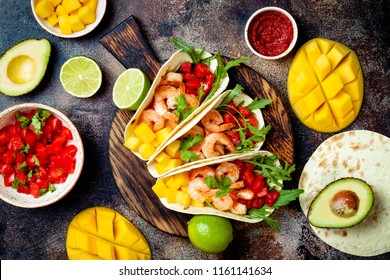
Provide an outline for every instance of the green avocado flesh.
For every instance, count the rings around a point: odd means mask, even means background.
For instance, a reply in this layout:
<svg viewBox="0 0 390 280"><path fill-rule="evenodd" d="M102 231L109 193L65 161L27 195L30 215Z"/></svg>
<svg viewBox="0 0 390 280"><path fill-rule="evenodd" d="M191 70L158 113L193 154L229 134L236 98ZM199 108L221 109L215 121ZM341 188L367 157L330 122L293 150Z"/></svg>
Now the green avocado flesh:
<svg viewBox="0 0 390 280"><path fill-rule="evenodd" d="M28 39L15 45L6 51L0 58L0 92L9 96L17 96L25 94L36 88L43 78L45 74L51 51L51 45L47 39Z"/></svg>
<svg viewBox="0 0 390 280"><path fill-rule="evenodd" d="M368 214L373 206L374 196L371 188L367 183L362 180L354 178L342 178L331 183L324 188L313 200L309 208L308 215L308 219L311 225L321 228L345 228L354 226L360 223Z"/></svg>

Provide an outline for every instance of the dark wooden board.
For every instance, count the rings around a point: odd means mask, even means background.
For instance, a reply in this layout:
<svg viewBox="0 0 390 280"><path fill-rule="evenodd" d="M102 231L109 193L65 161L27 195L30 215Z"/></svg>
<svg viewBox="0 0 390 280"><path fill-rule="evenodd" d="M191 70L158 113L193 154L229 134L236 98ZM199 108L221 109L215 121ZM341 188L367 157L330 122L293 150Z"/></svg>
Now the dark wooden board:
<svg viewBox="0 0 390 280"><path fill-rule="evenodd" d="M146 163L140 160L123 146L124 130L133 113L128 111L118 110L113 121L109 137L109 158L114 178L120 192L131 209L137 213L144 219L159 229L168 233L187 237L187 223L192 216L175 212L164 207L151 189L155 181L146 169ZM271 124L272 128L262 149L279 154L282 161L286 160L291 164L294 160L294 147L290 119L280 98L273 87L258 73L248 66L245 65L229 70L230 81L229 88L233 88L237 83L245 87L245 92L253 97L268 98L273 100L272 104L262 111L266 124ZM161 66L145 40L135 18L131 16L99 40L101 44L109 51L127 68L135 67L144 71L152 80ZM235 229L242 229L246 227L245 223L233 222Z"/></svg>

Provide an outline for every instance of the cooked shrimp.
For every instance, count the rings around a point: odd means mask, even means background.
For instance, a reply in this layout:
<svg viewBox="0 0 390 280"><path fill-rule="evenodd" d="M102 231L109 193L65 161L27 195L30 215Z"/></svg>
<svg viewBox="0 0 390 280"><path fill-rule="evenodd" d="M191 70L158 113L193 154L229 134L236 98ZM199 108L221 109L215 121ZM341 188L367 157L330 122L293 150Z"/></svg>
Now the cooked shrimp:
<svg viewBox="0 0 390 280"><path fill-rule="evenodd" d="M196 178L192 180L191 180L188 187L188 192L191 198L197 201L202 202L203 202L208 198L214 195L215 194L215 190L213 190L209 189L207 185L205 183L203 178Z"/></svg>
<svg viewBox="0 0 390 280"><path fill-rule="evenodd" d="M178 83L184 82L183 81L183 74L174 72L168 72L165 77L165 79L167 82Z"/></svg>
<svg viewBox="0 0 390 280"><path fill-rule="evenodd" d="M243 181L239 181L232 183L230 187L230 189L240 189L244 187L245 185Z"/></svg>
<svg viewBox="0 0 390 280"><path fill-rule="evenodd" d="M238 215L242 215L246 214L247 210L247 208L245 204L239 203L235 203L232 208L231 211L233 213Z"/></svg>
<svg viewBox="0 0 390 280"><path fill-rule="evenodd" d="M186 102L188 106L188 108L197 108L199 107L199 103L198 99L195 95L189 94L185 94L184 92L184 95Z"/></svg>
<svg viewBox="0 0 390 280"><path fill-rule="evenodd" d="M141 121L146 123L149 127L151 127L154 132L155 132L163 128L164 128L164 120L155 110L151 109L147 109L142 112L140 116Z"/></svg>
<svg viewBox="0 0 390 280"><path fill-rule="evenodd" d="M176 104L175 100L179 95L180 93L178 89L173 86L169 85L160 85L162 86L158 86L155 92L154 98L154 102L153 106L156 111L160 116L164 116L164 114L168 113L170 108L171 110L175 109L175 104Z"/></svg>
<svg viewBox="0 0 390 280"><path fill-rule="evenodd" d="M235 194L236 197L239 198L247 200L249 200L253 199L254 195L254 192L252 190L246 189L240 189L242 190L238 190Z"/></svg>
<svg viewBox="0 0 390 280"><path fill-rule="evenodd" d="M197 134L203 137L204 137L204 129L201 127L197 125L196 125L192 128L181 137L186 138L189 136L187 135L191 135L193 139ZM203 139L202 141L195 145L189 148L190 151L199 152L200 152L202 159L204 159L205 158L203 154L202 152L201 154L201 150L203 143Z"/></svg>
<svg viewBox="0 0 390 280"><path fill-rule="evenodd" d="M213 196L212 198L212 202L215 207L219 210L223 211L232 209L233 204L233 200L230 195L226 195L218 197Z"/></svg>
<svg viewBox="0 0 390 280"><path fill-rule="evenodd" d="M228 162L223 162L223 163L219 165L216 169L216 174L217 178L221 178L223 176L228 177L231 181L232 183L236 182L239 178L240 172L238 168L234 163Z"/></svg>
<svg viewBox="0 0 390 280"><path fill-rule="evenodd" d="M210 158L218 156L222 155L221 154L221 152L217 150L215 146L218 144L222 144L224 146L231 152L235 151L237 149L234 145L230 140L228 136L222 133L214 133L207 135L204 139L202 149L202 151L206 158Z"/></svg>
<svg viewBox="0 0 390 280"><path fill-rule="evenodd" d="M190 173L190 180L192 180L196 178L200 178L203 179L209 176L215 176L215 169L209 166L203 166L205 167L201 167L191 170Z"/></svg>
<svg viewBox="0 0 390 280"><path fill-rule="evenodd" d="M208 131L215 132L221 132L233 127L235 125L233 124L223 124L224 121L222 115L216 110L212 109L203 117L201 121L203 125Z"/></svg>
<svg viewBox="0 0 390 280"><path fill-rule="evenodd" d="M174 121L169 119L165 119L165 126L170 126L168 127L172 128L172 130L176 128L178 125L178 123Z"/></svg>

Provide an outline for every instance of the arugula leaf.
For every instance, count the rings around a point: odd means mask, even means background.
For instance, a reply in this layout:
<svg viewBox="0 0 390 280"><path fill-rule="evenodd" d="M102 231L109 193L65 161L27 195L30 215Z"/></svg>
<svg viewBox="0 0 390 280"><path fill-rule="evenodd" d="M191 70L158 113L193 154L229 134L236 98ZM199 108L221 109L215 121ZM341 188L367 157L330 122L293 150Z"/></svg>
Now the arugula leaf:
<svg viewBox="0 0 390 280"><path fill-rule="evenodd" d="M179 39L170 37L169 40L171 42L178 47L182 49L180 50L189 54L192 60L192 62L196 64L196 63L200 62L203 55L205 51L205 48L204 48L200 51L196 51L195 47L189 45L183 41Z"/></svg>
<svg viewBox="0 0 390 280"><path fill-rule="evenodd" d="M283 206L287 205L298 198L300 194L304 192L302 189L296 189L292 190L279 190L280 195L278 199L271 208L268 205L264 204L262 208L257 208L259 209L253 208L249 209L247 214L243 217L250 218L260 218L267 222L270 226L278 232L280 232L280 229L277 224L276 221L266 216L269 215L271 209L277 209Z"/></svg>
<svg viewBox="0 0 390 280"><path fill-rule="evenodd" d="M223 100L218 107L223 107L229 104L238 94L242 93L242 92L244 89L241 85L237 84L234 88L234 89L229 92L230 93L226 95Z"/></svg>
<svg viewBox="0 0 390 280"><path fill-rule="evenodd" d="M216 193L216 197L224 196L230 193L230 187L232 183L230 179L226 176L221 176L221 178L219 180L217 177L213 176L207 176L204 181L207 186L211 189L218 188L218 190Z"/></svg>
<svg viewBox="0 0 390 280"><path fill-rule="evenodd" d="M18 112L17 110L16 114L16 118L22 128L27 128L31 122L32 121L25 116L22 116L19 110Z"/></svg>
<svg viewBox="0 0 390 280"><path fill-rule="evenodd" d="M194 161L198 160L199 159L198 155L194 152L193 151L189 151L188 149L194 146L203 141L203 136L196 134L193 138L190 134L185 138L181 139L180 146L180 155L183 160L187 162Z"/></svg>
<svg viewBox="0 0 390 280"><path fill-rule="evenodd" d="M44 124L44 122L51 114L51 112L47 110L39 108L31 120L31 123L33 126L36 134L42 134L42 132L41 130Z"/></svg>
<svg viewBox="0 0 390 280"><path fill-rule="evenodd" d="M261 99L259 100L257 96L251 103L246 106L246 108L252 111L256 109L262 109L264 108L268 105L272 103L272 100L270 99Z"/></svg>

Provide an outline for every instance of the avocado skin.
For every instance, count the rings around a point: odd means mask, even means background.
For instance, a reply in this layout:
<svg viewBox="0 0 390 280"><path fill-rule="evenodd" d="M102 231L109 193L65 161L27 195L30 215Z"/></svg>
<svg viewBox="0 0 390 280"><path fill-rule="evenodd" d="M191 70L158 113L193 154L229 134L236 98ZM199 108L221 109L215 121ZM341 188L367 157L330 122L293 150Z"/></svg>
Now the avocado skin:
<svg viewBox="0 0 390 280"><path fill-rule="evenodd" d="M361 179L350 177L344 177L346 178L341 178L330 183L318 193L316 197L313 200L309 208L307 217L311 225L320 228L339 229L353 227L361 223L368 215L374 204L374 195L371 186ZM360 203L357 213L351 217L341 217L336 215L331 211L330 202L336 193L343 190L349 190L355 192L359 198ZM349 187L353 185L353 188Z"/></svg>
<svg viewBox="0 0 390 280"><path fill-rule="evenodd" d="M45 75L51 52L51 44L47 39L43 38L39 39L31 38L19 42L7 49L0 58L0 93L9 96L18 96L26 94L35 89L40 83ZM31 81L24 83L15 83L7 76L7 69L11 61L18 56L26 56L30 58L35 62L36 69L36 73Z"/></svg>

